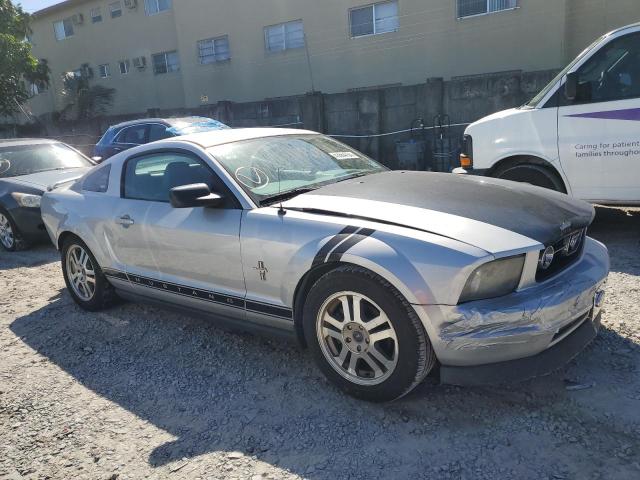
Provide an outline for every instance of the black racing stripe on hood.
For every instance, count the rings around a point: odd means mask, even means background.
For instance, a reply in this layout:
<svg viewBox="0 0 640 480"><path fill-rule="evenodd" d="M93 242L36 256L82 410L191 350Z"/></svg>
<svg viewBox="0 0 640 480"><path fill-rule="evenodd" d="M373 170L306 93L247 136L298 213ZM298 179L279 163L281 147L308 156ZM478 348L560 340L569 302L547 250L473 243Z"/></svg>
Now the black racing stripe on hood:
<svg viewBox="0 0 640 480"><path fill-rule="evenodd" d="M357 244L371 235L376 231L372 229L364 228L354 234L338 246L329 256L327 260L329 262L336 262L340 261L343 255L350 249Z"/></svg>
<svg viewBox="0 0 640 480"><path fill-rule="evenodd" d="M590 225L595 215L594 208L589 204L560 193L525 184L491 178L466 176L443 173L389 171L327 185L305 195L355 198L426 209L466 218L503 228L525 236L546 245L552 244L569 231L584 228ZM344 206L343 213L349 213L348 205ZM375 218L375 210L369 215Z"/></svg>
<svg viewBox="0 0 640 480"><path fill-rule="evenodd" d="M341 231L324 244L322 248L318 252L314 258L312 264L312 268L325 262L327 255L337 246L358 230L358 227L351 226L347 226Z"/></svg>

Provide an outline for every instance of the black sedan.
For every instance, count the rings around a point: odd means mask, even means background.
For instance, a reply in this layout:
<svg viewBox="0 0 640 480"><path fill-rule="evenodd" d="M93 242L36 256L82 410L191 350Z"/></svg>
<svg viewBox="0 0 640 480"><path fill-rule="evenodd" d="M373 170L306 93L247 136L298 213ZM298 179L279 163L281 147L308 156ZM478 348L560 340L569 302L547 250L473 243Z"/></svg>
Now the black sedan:
<svg viewBox="0 0 640 480"><path fill-rule="evenodd" d="M90 159L66 144L52 140L38 139L10 139L0 141L0 244L6 251L14 251L26 248L32 243L47 237L40 211L40 203L42 195L49 188L79 178L94 164Z"/></svg>

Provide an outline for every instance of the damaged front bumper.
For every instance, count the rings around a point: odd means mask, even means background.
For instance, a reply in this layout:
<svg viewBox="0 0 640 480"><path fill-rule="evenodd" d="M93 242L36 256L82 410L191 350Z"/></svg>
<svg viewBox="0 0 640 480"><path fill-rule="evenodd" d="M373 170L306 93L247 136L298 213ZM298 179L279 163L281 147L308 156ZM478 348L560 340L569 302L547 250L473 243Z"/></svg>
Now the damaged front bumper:
<svg viewBox="0 0 640 480"><path fill-rule="evenodd" d="M605 245L587 237L581 258L561 273L545 281L507 296L452 306L436 305L416 306L421 317L426 318L434 350L442 366L441 377L444 383L467 384L492 383L520 380L551 372L566 363L584 348L595 336L599 322L599 316L604 294L603 289L609 270L609 257Z"/></svg>

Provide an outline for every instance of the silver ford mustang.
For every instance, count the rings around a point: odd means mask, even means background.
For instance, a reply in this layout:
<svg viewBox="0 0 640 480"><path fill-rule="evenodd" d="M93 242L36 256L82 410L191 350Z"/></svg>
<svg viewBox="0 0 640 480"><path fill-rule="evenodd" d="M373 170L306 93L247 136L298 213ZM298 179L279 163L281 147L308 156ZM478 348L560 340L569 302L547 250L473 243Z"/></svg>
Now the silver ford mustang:
<svg viewBox="0 0 640 480"><path fill-rule="evenodd" d="M390 171L361 153L326 136L309 131L273 129L235 129L190 135L144 145L118 154L71 185L62 186L44 195L41 206L46 229L61 253L64 277L72 297L81 307L93 311L109 307L118 297L166 305L240 327L292 335L308 347L326 377L350 394L373 401L388 401L406 394L437 367L442 382L464 385L514 381L551 372L579 353L596 336L609 264L607 249L585 233L595 214L590 205L541 188L493 179L420 172Z"/></svg>

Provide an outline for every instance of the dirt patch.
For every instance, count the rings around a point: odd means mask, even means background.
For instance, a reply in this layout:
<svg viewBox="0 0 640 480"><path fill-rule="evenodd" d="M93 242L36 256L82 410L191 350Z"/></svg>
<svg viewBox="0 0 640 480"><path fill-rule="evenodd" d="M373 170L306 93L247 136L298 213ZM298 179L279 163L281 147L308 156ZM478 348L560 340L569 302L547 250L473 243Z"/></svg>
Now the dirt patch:
<svg viewBox="0 0 640 480"><path fill-rule="evenodd" d="M613 260L602 330L597 340L568 367L548 377L508 387L462 388L424 384L403 400L387 405L369 405L341 394L324 380L305 353L293 344L225 332L210 323L139 305L125 304L101 314L85 313L75 306L65 290L56 251L47 246L14 255L0 254L0 477L116 479L159 478L324 478L577 479L640 479L640 210L600 209L591 234L608 245Z"/></svg>

